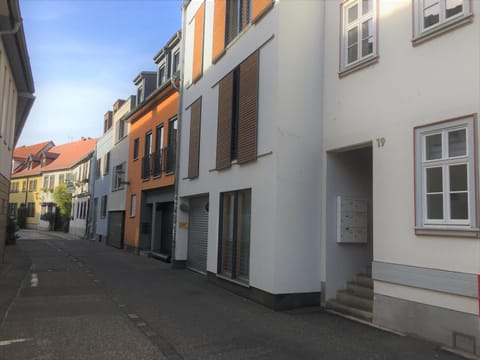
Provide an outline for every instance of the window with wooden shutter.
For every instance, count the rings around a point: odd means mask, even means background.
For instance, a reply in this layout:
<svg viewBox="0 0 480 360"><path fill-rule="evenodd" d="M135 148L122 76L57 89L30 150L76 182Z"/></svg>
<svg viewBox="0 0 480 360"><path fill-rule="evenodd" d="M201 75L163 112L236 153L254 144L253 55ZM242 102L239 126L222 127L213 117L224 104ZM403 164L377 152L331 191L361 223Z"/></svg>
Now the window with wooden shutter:
<svg viewBox="0 0 480 360"><path fill-rule="evenodd" d="M273 6L273 0L252 0L251 7L251 19L252 23L255 23L262 18L265 13Z"/></svg>
<svg viewBox="0 0 480 360"><path fill-rule="evenodd" d="M258 50L250 56L240 65L239 78L238 109L238 153L237 157L239 165L256 159L257 151L257 109L258 87Z"/></svg>
<svg viewBox="0 0 480 360"><path fill-rule="evenodd" d="M200 7L194 17L194 38L193 59L192 78L192 82L196 82L202 75L203 71L203 51L204 29L204 16L205 2Z"/></svg>
<svg viewBox="0 0 480 360"><path fill-rule="evenodd" d="M217 158L216 167L218 170L230 167L232 160L237 160L241 164L256 160L257 152L257 109L258 87L258 51L251 55L243 62L223 79L219 83L218 119L217 140Z"/></svg>
<svg viewBox="0 0 480 360"><path fill-rule="evenodd" d="M220 81L219 86L218 114L217 141L216 166L217 169L224 169L231 166L231 140L232 118L233 91L234 77L233 72L231 72Z"/></svg>
<svg viewBox="0 0 480 360"><path fill-rule="evenodd" d="M200 96L191 106L190 128L189 151L188 176L190 178L194 178L199 176L199 161L200 145L201 123L201 117L202 99Z"/></svg>
<svg viewBox="0 0 480 360"><path fill-rule="evenodd" d="M214 63L222 56L225 51L225 31L226 9L226 0L214 0L214 10L213 31L212 62Z"/></svg>

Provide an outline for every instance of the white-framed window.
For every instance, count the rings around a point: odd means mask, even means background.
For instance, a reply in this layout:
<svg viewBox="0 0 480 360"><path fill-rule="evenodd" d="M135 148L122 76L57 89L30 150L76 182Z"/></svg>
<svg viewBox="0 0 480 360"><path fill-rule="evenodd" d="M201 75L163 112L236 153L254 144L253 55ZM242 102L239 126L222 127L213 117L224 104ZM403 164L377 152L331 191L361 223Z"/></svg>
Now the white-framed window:
<svg viewBox="0 0 480 360"><path fill-rule="evenodd" d="M342 15L341 57L341 70L346 70L351 67L358 65L376 56L377 52L377 7L377 0L351 0L343 3L341 7Z"/></svg>
<svg viewBox="0 0 480 360"><path fill-rule="evenodd" d="M130 217L132 217L132 218L136 216L136 194L132 194L131 196L130 213Z"/></svg>
<svg viewBox="0 0 480 360"><path fill-rule="evenodd" d="M471 14L470 4L470 0L414 0L414 23L415 37L416 37L443 29L460 21Z"/></svg>
<svg viewBox="0 0 480 360"><path fill-rule="evenodd" d="M449 121L416 128L415 133L416 217L416 228L438 228L463 229L476 227L476 196L475 177L476 169L474 159L475 140L474 135L474 116L470 116Z"/></svg>

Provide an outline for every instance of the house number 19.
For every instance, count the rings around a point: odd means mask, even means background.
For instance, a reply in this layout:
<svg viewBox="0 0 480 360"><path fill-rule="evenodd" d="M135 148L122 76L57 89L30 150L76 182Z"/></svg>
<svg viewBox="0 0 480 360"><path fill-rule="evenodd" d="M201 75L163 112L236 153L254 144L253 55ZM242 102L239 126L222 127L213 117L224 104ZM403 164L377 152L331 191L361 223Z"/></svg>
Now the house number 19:
<svg viewBox="0 0 480 360"><path fill-rule="evenodd" d="M377 143L377 147L384 147L386 141L384 137L380 137L382 138L378 138L376 139Z"/></svg>

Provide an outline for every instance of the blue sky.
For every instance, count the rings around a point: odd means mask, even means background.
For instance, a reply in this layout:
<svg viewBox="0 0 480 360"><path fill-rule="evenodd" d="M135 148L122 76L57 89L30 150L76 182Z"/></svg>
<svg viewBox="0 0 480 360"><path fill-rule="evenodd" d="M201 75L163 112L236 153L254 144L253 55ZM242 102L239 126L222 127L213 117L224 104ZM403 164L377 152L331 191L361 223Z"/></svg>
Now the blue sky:
<svg viewBox="0 0 480 360"><path fill-rule="evenodd" d="M181 0L92 0L86 1L64 0L20 0L20 4L37 97L17 146L26 145L52 140L58 145L85 137L98 137L102 135L103 127L103 116L118 98L125 98L136 92L132 80L143 70L157 70L152 58L165 44L175 32L181 28Z"/></svg>

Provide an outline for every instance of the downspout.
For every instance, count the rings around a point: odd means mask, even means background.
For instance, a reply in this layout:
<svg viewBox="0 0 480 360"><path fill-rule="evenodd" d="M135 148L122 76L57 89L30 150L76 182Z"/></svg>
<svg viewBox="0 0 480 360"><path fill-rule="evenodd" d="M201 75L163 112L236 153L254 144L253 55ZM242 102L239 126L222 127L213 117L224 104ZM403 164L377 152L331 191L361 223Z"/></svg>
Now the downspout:
<svg viewBox="0 0 480 360"><path fill-rule="evenodd" d="M179 119L178 124L177 135L176 152L177 156L175 168L174 202L173 217L172 249L172 257L171 255L172 267L176 268L176 254L177 216L178 195L179 189L179 176L180 164L181 150L180 152L181 144L181 132L183 120L183 74L184 64L185 42L184 40L185 36L186 23L185 19L186 15L186 9L188 2L186 1L182 6L182 27L181 40L180 62L179 66L180 70L179 83L179 110L178 117Z"/></svg>

